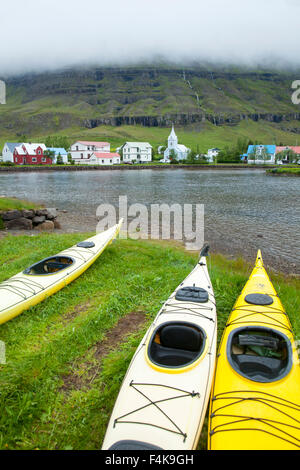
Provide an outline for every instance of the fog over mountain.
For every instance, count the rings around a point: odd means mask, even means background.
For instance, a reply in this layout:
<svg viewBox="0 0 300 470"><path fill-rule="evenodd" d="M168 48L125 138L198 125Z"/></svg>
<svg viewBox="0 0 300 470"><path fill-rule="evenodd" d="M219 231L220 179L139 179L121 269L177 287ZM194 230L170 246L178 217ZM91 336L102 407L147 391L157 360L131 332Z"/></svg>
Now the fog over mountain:
<svg viewBox="0 0 300 470"><path fill-rule="evenodd" d="M296 0L141 0L84 0L12 0L1 3L0 56L0 76L24 73L34 71L38 72L76 66L130 65L140 63L167 62L185 64L205 62L246 66L263 66L280 68L291 67L300 67L300 55L299 51L300 37L299 19L300 15L300 1Z"/></svg>

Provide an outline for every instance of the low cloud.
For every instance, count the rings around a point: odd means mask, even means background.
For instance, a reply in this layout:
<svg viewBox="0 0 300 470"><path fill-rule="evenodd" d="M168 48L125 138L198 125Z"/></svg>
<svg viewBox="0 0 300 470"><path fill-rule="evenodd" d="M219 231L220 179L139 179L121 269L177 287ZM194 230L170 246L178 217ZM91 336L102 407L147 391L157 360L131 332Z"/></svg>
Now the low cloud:
<svg viewBox="0 0 300 470"><path fill-rule="evenodd" d="M299 52L300 36L299 20L300 16L300 2L296 0L263 0L181 0L84 0L11 0L0 7L1 16L0 45L0 76L37 71L53 70L73 66L89 66L130 65L142 62L168 62L186 64L205 62L220 64L234 64L247 66L290 67L300 67L300 56Z"/></svg>

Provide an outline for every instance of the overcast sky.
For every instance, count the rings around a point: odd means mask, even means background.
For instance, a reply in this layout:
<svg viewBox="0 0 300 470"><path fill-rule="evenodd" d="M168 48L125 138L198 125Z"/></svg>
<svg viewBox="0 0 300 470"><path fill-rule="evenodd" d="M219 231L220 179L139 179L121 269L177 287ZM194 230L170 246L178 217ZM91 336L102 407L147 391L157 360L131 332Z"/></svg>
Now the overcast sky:
<svg viewBox="0 0 300 470"><path fill-rule="evenodd" d="M185 64L195 61L208 61L218 63L232 63L242 65L272 64L283 68L287 64L300 67L300 0L35 0L2 0L0 6L0 75L37 71L49 70L76 65L120 65L163 60Z"/></svg>

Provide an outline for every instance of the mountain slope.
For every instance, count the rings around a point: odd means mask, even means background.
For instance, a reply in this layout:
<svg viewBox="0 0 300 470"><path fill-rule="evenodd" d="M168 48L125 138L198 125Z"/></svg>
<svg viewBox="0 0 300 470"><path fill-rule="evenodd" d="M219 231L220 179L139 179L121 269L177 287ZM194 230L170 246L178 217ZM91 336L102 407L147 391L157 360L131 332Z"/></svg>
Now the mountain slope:
<svg viewBox="0 0 300 470"><path fill-rule="evenodd" d="M7 78L7 104L0 107L0 129L1 140L12 135L44 135L65 131L69 134L71 129L95 129L104 126L140 125L146 127L169 127L172 121L178 126L200 130L210 125L217 126L238 126L245 121L269 123L276 129L288 134L298 134L300 125L300 107L293 104L291 100L291 84L296 74L269 71L205 69L205 67L191 67L183 69L179 67L141 67L122 68L97 68L85 70L69 70L53 73L47 73Z"/></svg>

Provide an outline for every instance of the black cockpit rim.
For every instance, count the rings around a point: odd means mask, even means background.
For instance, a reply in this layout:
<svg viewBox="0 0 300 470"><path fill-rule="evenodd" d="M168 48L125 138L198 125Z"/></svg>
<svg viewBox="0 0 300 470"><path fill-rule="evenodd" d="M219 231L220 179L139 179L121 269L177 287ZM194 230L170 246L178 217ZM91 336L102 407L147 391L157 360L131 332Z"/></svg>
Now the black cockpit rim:
<svg viewBox="0 0 300 470"><path fill-rule="evenodd" d="M66 269L71 267L74 263L75 259L67 255L56 255L41 260L25 269L22 273L31 276L37 275L42 276L47 276L51 275L56 274ZM43 270L44 265L48 262L52 263L57 269L56 271L50 272ZM69 261L64 263L62 260Z"/></svg>
<svg viewBox="0 0 300 470"><path fill-rule="evenodd" d="M161 324L154 330L148 343L147 354L151 363L162 368L177 369L183 368L192 364L200 358L204 351L207 339L207 336L204 330L198 325L194 323L181 321L169 321ZM161 335L162 332L166 338L166 333L169 333L169 341L164 344L155 342L156 335ZM172 347L172 338L177 338ZM176 334L180 332L180 337Z"/></svg>
<svg viewBox="0 0 300 470"><path fill-rule="evenodd" d="M258 326L255 325L236 328L228 335L226 350L227 358L232 368L240 375L254 382L267 383L278 381L286 376L291 370L293 362L292 355L292 346L288 337L281 332L273 328ZM257 356L242 354L232 354L232 348L233 342L237 336L243 333L247 336L256 332L259 334L265 333L271 339L281 341L286 350L287 357L283 360L275 359L271 357L263 356ZM236 357L240 356L241 361ZM255 373L255 368L257 369Z"/></svg>

